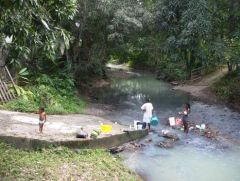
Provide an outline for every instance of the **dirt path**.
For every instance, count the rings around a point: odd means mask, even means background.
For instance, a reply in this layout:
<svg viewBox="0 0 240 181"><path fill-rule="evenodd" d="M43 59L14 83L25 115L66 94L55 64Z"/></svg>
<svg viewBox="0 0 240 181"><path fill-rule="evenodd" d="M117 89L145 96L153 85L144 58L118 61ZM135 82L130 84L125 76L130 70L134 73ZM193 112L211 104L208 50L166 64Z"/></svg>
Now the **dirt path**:
<svg viewBox="0 0 240 181"><path fill-rule="evenodd" d="M228 70L226 67L223 68L215 72L204 77L200 80L197 82L188 83L183 85L177 86L176 86L172 89L177 90L181 90L187 92L189 92L192 96L197 97L203 99L209 100L210 97L213 101L216 101L216 99L214 95L212 95L208 88L214 83L216 82L225 75L227 74Z"/></svg>
<svg viewBox="0 0 240 181"><path fill-rule="evenodd" d="M201 82L197 82L193 85L207 86L210 86L211 85L217 81L225 75L227 74L228 70L228 68L226 67L223 68L211 74L206 76L201 80L199 81Z"/></svg>

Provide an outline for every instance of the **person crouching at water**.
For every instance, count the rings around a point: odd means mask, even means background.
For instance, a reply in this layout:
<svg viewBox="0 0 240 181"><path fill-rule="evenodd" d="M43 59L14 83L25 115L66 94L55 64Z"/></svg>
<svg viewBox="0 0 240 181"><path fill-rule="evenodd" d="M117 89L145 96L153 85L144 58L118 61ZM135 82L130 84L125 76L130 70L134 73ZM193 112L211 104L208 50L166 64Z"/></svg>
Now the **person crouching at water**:
<svg viewBox="0 0 240 181"><path fill-rule="evenodd" d="M43 132L43 128L44 124L46 121L46 114L44 108L39 108L38 112L37 112L39 115L39 133L42 133Z"/></svg>
<svg viewBox="0 0 240 181"><path fill-rule="evenodd" d="M184 132L187 133L188 133L189 129L188 122L188 116L190 113L190 104L188 103L186 103L184 109L184 111L183 112L179 112L180 115L184 115L182 116L182 120L184 128Z"/></svg>
<svg viewBox="0 0 240 181"><path fill-rule="evenodd" d="M146 103L145 103L141 106L141 110L145 111L144 112L143 118L143 122L145 122L148 128L148 131L150 131L150 122L152 117L153 111L153 107L152 102L151 104L149 97L146 101Z"/></svg>

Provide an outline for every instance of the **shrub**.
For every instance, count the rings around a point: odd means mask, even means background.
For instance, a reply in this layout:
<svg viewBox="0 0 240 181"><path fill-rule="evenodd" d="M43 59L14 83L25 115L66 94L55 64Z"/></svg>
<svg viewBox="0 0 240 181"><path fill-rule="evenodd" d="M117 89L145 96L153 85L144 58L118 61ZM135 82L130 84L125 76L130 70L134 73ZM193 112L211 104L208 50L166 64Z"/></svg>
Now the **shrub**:
<svg viewBox="0 0 240 181"><path fill-rule="evenodd" d="M239 103L240 99L240 71L236 71L231 73L230 73L227 75L213 86L213 90L217 95L223 99L228 101L229 102L235 103Z"/></svg>
<svg viewBox="0 0 240 181"><path fill-rule="evenodd" d="M63 79L56 77L51 78L45 75L35 80L35 85L23 87L17 87L17 89L19 96L17 99L1 106L0 108L7 109L24 112L34 112L39 107L45 107L47 112L51 114L79 113L81 113L86 105L86 103L78 97L76 96L74 86L74 82L70 79Z"/></svg>
<svg viewBox="0 0 240 181"><path fill-rule="evenodd" d="M187 75L185 69L183 65L175 63L167 62L165 63L163 63L159 65L157 70L158 74L158 76L162 77L167 80L169 81L174 80L186 80Z"/></svg>

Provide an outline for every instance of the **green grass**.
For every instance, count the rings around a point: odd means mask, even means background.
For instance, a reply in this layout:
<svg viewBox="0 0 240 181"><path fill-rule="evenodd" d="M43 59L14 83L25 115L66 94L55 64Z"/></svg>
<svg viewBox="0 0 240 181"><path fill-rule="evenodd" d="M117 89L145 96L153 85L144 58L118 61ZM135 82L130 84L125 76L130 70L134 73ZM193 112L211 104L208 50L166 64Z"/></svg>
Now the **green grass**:
<svg viewBox="0 0 240 181"><path fill-rule="evenodd" d="M216 94L219 97L223 100L224 100L228 102L233 103L240 104L240 71L236 71L228 74L219 81L213 85L212 89Z"/></svg>
<svg viewBox="0 0 240 181"><path fill-rule="evenodd" d="M19 95L16 100L14 100L3 105L0 105L0 109L4 109L8 110L24 112L35 112L40 107L45 107L47 114L61 114L78 113L82 113L86 106L86 102L81 99L77 94L76 87L73 79L67 75L63 74L64 75L53 75L51 76L43 74L39 74L32 77L28 84L23 87L16 86L17 94ZM14 87L10 85L11 91L15 91Z"/></svg>
<svg viewBox="0 0 240 181"><path fill-rule="evenodd" d="M37 151L26 151L17 149L4 143L0 142L0 180L7 181L16 180L20 181L37 180L70 180L68 181L83 180L89 181L96 180L110 180L108 181L116 180L116 181L120 180L127 181L141 180L137 175L137 174L131 171L124 166L121 159L118 157L114 157L108 152L104 150L83 150L79 153L74 152L67 148L62 147L45 149Z"/></svg>
<svg viewBox="0 0 240 181"><path fill-rule="evenodd" d="M48 114L63 114L78 113L82 113L86 106L86 103L82 100L79 98L73 97L67 97L65 98L57 99L54 104L43 106ZM31 100L27 100L20 97L20 98L17 99L13 101L7 103L3 105L0 105L0 109L15 111L24 112L36 112L37 110L41 105L36 102Z"/></svg>
<svg viewBox="0 0 240 181"><path fill-rule="evenodd" d="M27 87L23 89L21 87L21 95L17 99L2 105L0 105L0 109L1 109L24 112L36 112L36 110L40 107L45 107L47 113L50 114L61 114L78 113L82 113L86 106L86 102L81 99L75 95L73 90L69 90L69 92L61 93L64 91L62 90L60 91L54 88L48 86L44 86L42 85L40 86L35 86Z"/></svg>

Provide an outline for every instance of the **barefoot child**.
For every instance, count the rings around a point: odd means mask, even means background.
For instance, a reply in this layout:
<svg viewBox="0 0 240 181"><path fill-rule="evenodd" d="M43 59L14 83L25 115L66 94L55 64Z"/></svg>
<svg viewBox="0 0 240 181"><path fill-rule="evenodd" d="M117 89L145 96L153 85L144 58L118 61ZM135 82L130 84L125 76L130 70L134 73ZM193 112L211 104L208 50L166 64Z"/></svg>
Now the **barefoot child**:
<svg viewBox="0 0 240 181"><path fill-rule="evenodd" d="M188 116L190 113L190 104L188 103L186 103L184 109L184 111L183 112L179 112L179 114L183 115L182 120L184 128L184 132L187 133L188 133L189 129L188 122Z"/></svg>
<svg viewBox="0 0 240 181"><path fill-rule="evenodd" d="M42 133L43 131L43 126L46 121L46 114L44 110L45 109L41 107L41 109L40 107L38 111L39 117L39 132Z"/></svg>

